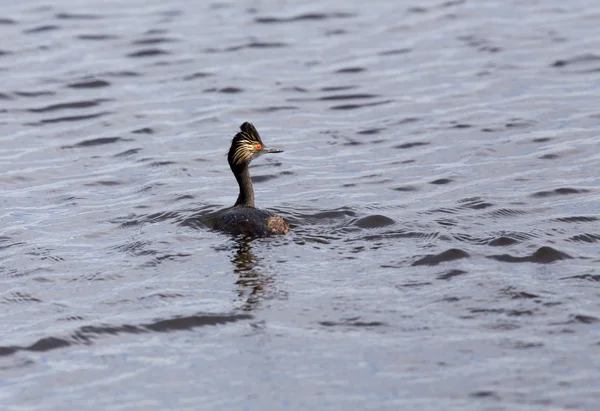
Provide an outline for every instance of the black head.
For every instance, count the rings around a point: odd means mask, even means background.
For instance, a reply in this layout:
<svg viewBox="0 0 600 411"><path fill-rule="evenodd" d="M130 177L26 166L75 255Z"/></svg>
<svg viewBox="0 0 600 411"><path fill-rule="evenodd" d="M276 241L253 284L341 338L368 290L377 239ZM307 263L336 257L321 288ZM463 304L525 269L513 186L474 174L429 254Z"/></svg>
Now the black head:
<svg viewBox="0 0 600 411"><path fill-rule="evenodd" d="M240 131L233 137L231 146L228 155L228 162L232 168L249 164L254 159L266 153L276 153L283 152L283 150L270 147L266 147L263 143L259 134L255 127L250 122L244 122L240 127Z"/></svg>

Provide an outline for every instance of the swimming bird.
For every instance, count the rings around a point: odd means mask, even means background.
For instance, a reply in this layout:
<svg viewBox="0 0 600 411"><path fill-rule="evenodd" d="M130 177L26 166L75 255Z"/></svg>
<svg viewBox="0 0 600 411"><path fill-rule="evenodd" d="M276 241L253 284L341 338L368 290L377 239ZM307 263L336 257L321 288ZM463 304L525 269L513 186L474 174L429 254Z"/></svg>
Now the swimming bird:
<svg viewBox="0 0 600 411"><path fill-rule="evenodd" d="M233 206L218 213L215 225L215 229L235 235L242 234L254 237L262 237L274 234L284 234L288 232L289 228L284 219L268 211L255 208L254 191L248 167L251 161L264 154L284 152L282 150L264 145L256 128L250 122L244 122L240 127L240 131L233 137L228 154L228 163L239 185L239 195L236 202Z"/></svg>

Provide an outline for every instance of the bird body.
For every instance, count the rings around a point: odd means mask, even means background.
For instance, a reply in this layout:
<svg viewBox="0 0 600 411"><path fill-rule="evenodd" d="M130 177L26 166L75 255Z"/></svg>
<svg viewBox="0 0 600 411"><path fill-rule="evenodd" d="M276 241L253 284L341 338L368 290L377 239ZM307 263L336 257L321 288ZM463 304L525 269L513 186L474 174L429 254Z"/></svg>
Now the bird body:
<svg viewBox="0 0 600 411"><path fill-rule="evenodd" d="M240 131L233 137L231 146L228 155L228 163L238 183L240 191L236 202L233 206L218 213L215 225L215 229L235 235L241 234L256 237L262 237L274 234L285 234L290 230L284 219L268 211L255 208L254 193L248 166L252 160L266 153L278 153L284 150L266 147L263 143L258 132L251 123L245 122L240 127Z"/></svg>
<svg viewBox="0 0 600 411"><path fill-rule="evenodd" d="M235 235L243 234L254 237L263 237L275 234L283 234L288 233L289 229L283 218L275 215L269 211L245 206L235 206L221 212L217 218L216 229Z"/></svg>

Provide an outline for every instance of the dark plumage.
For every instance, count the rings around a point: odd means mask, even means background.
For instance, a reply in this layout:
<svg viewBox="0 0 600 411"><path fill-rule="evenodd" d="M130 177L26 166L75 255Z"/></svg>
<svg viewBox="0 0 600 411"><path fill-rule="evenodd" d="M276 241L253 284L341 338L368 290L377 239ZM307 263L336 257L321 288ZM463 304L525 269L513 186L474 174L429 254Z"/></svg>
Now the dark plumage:
<svg viewBox="0 0 600 411"><path fill-rule="evenodd" d="M233 137L230 149L228 153L228 163L239 185L240 193L234 206L219 212L216 220L215 229L236 235L241 234L250 236L261 237L276 234L284 234L288 232L289 228L283 218L279 217L268 211L255 209L254 192L248 167L252 160L266 153L278 153L284 150L264 146L259 134L251 123L245 122L240 127L240 131Z"/></svg>

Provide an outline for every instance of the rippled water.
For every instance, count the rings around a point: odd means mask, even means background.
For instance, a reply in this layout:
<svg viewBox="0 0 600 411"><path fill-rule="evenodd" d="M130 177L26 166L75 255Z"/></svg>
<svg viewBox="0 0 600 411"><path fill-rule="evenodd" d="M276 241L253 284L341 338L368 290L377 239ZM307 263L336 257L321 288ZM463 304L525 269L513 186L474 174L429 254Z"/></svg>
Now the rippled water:
<svg viewBox="0 0 600 411"><path fill-rule="evenodd" d="M302 3L271 1L236 2L144 1L84 3L60 0L49 3L35 1L5 4L0 15L0 185L2 192L0 215L0 402L2 410L67 409L343 409L498 410L597 409L600 382L599 157L600 5L594 1L445 1L351 3L332 0ZM258 205L283 215L294 227L287 236L253 240L230 237L210 230L212 212L234 203L238 191L223 154L242 121L253 121L266 143L286 149L282 155L261 158L251 165Z"/></svg>

